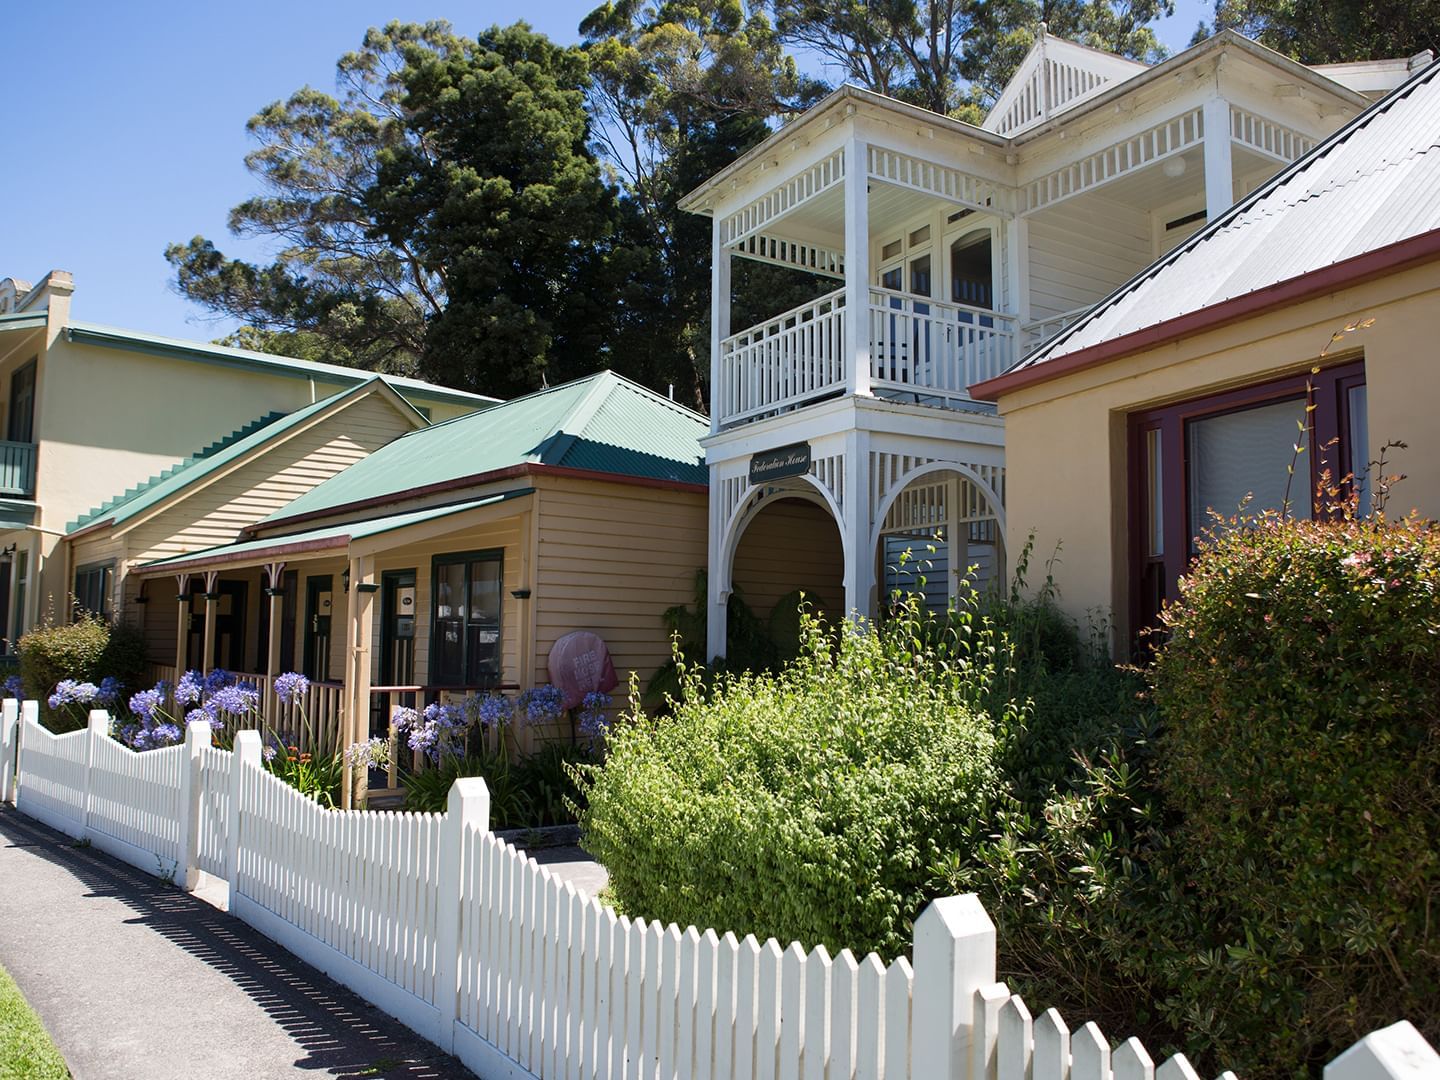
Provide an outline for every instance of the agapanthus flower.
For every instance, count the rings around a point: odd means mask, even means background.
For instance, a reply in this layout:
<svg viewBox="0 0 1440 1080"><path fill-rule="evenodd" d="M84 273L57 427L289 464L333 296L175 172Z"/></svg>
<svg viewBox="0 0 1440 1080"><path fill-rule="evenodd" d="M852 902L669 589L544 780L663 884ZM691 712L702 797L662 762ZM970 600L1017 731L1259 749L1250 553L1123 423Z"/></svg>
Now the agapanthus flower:
<svg viewBox="0 0 1440 1080"><path fill-rule="evenodd" d="M162 686L158 685L152 689L140 691L131 696L128 705L130 712L143 721L152 720L156 709L162 705L164 700L164 694Z"/></svg>
<svg viewBox="0 0 1440 1080"><path fill-rule="evenodd" d="M278 753L278 748L275 744L271 743L265 745L262 750L262 757L265 763L269 763L273 761Z"/></svg>
<svg viewBox="0 0 1440 1080"><path fill-rule="evenodd" d="M524 691L520 696L519 703L524 712L525 720L531 725L552 722L559 719L564 711L564 700L562 692L552 684Z"/></svg>
<svg viewBox="0 0 1440 1080"><path fill-rule="evenodd" d="M508 723L514 718L515 705L511 700L500 694L490 694L479 700L475 710L479 723L487 729Z"/></svg>
<svg viewBox="0 0 1440 1080"><path fill-rule="evenodd" d="M95 696L96 703L103 704L114 704L119 702L123 687L119 679L113 676L107 676L102 679Z"/></svg>
<svg viewBox="0 0 1440 1080"><path fill-rule="evenodd" d="M602 738L608 734L610 725L607 716L607 711L611 704L611 696L597 690L586 694L580 708L580 720L578 728L580 733L592 739Z"/></svg>
<svg viewBox="0 0 1440 1080"><path fill-rule="evenodd" d="M99 689L92 683L71 679L66 679L59 682L47 701L50 708L54 709L73 704L88 704L93 702Z"/></svg>
<svg viewBox="0 0 1440 1080"><path fill-rule="evenodd" d="M397 706L392 709L391 722L397 732L402 732L415 726L418 720L417 711L413 708L402 706Z"/></svg>
<svg viewBox="0 0 1440 1080"><path fill-rule="evenodd" d="M213 693L234 684L236 680L233 674L221 668L215 668L205 675L203 682L204 690L209 693Z"/></svg>
<svg viewBox="0 0 1440 1080"><path fill-rule="evenodd" d="M206 704L215 711L236 715L244 715L253 711L258 707L259 693L252 688L236 684L231 684L215 690Z"/></svg>
<svg viewBox="0 0 1440 1080"><path fill-rule="evenodd" d="M167 721L156 725L149 731L151 747L158 747L180 743L183 739L183 734L180 728L176 725Z"/></svg>
<svg viewBox="0 0 1440 1080"><path fill-rule="evenodd" d="M286 672L277 676L273 683L273 690L282 703L293 705L300 703L308 693L310 688L310 681L305 675L295 672Z"/></svg>
<svg viewBox="0 0 1440 1080"><path fill-rule="evenodd" d="M187 670L179 679L175 687L174 694L176 706L187 706L196 704L200 701L204 688L204 678L199 671Z"/></svg>
<svg viewBox="0 0 1440 1080"><path fill-rule="evenodd" d="M4 680L4 691L10 696L19 699L23 699L24 695L24 689L23 682L19 675L11 675Z"/></svg>
<svg viewBox="0 0 1440 1080"><path fill-rule="evenodd" d="M348 747L345 753L346 761L352 769L386 768L390 763L390 745L388 740L378 736L373 736L368 740L355 743Z"/></svg>
<svg viewBox="0 0 1440 1080"><path fill-rule="evenodd" d="M443 754L456 752L463 747L463 734L469 723L461 706L451 703L435 702L425 707L418 721L412 723L408 744L412 750L426 754L436 761Z"/></svg>

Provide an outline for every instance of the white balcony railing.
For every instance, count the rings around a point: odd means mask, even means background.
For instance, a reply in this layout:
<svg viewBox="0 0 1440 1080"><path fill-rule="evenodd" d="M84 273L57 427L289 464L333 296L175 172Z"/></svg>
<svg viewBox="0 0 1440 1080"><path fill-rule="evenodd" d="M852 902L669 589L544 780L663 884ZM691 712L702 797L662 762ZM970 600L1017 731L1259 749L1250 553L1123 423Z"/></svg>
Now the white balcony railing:
<svg viewBox="0 0 1440 1080"><path fill-rule="evenodd" d="M870 380L873 391L882 396L941 406L970 401L969 386L999 374L1016 359L1017 324L1014 317L983 308L945 303L874 287L869 292ZM854 361L845 342L843 288L734 335L723 342L718 382L713 391L719 424L726 426L790 410L849 390Z"/></svg>
<svg viewBox="0 0 1440 1080"><path fill-rule="evenodd" d="M729 424L792 408L845 389L847 378L844 341L844 289L839 289L732 336L722 343L718 386L712 388L719 422Z"/></svg>
<svg viewBox="0 0 1440 1080"><path fill-rule="evenodd" d="M1003 372L1015 359L1016 318L986 309L947 303L873 287L870 292L871 389L940 404L971 400L968 387Z"/></svg>
<svg viewBox="0 0 1440 1080"><path fill-rule="evenodd" d="M1021 330L1022 356L1028 355L1050 338L1066 328L1088 310L1088 306L1064 312L1046 319L1033 321L1024 325Z"/></svg>

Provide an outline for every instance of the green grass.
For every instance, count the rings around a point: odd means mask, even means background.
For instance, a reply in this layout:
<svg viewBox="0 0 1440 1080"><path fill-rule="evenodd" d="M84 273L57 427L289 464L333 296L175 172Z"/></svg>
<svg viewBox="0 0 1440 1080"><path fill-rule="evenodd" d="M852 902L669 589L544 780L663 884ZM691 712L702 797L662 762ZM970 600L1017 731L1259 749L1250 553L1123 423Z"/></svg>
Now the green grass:
<svg viewBox="0 0 1440 1080"><path fill-rule="evenodd" d="M58 1051L36 1015L4 968L0 966L0 1080L68 1080L70 1073Z"/></svg>

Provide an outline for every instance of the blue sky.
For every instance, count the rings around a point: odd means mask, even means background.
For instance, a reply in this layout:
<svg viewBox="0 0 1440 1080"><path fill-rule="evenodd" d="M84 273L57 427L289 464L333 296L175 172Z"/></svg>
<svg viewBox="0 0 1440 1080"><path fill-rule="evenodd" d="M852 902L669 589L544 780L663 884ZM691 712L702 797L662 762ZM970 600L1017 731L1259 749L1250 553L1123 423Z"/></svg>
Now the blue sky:
<svg viewBox="0 0 1440 1080"><path fill-rule="evenodd" d="M366 28L393 20L448 19L461 33L523 17L556 40L575 41L577 24L595 0L545 0L524 4L488 1L419 3L408 0L256 0L242 4L202 2L169 3L80 1L68 4L18 4L0 20L0 76L7 108L5 151L0 165L0 275L35 280L54 267L69 270L76 276L75 318L185 338L212 339L230 331L232 323L215 321L171 291L165 244L204 234L228 254L264 259L264 249L231 237L225 226L228 209L256 190L242 159L251 146L244 124L259 108L306 84L332 90L336 58L358 46ZM1210 5L1199 0L1177 0L1177 14L1159 27L1161 39L1173 51L1183 48Z"/></svg>

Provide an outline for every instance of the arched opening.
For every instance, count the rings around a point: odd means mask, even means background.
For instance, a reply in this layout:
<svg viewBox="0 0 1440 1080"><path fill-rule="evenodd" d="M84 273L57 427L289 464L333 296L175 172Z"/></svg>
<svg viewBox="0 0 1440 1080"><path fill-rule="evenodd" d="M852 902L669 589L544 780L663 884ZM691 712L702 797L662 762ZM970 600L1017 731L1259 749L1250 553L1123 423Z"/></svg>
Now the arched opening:
<svg viewBox="0 0 1440 1080"><path fill-rule="evenodd" d="M1004 589L1006 570L1002 528L988 492L967 475L947 469L929 472L909 482L891 501L879 530L877 578L884 608L896 594L919 593L927 609L944 611L953 597L972 588L983 595Z"/></svg>
<svg viewBox="0 0 1440 1080"><path fill-rule="evenodd" d="M973 230L962 235L953 241L950 247L951 300L955 303L990 310L994 309L993 235L989 228Z"/></svg>
<svg viewBox="0 0 1440 1080"><path fill-rule="evenodd" d="M731 577L734 593L744 602L762 629L783 646L790 642L797 626L795 593L803 590L807 603L830 624L844 615L844 556L839 527L827 509L806 498L784 497L765 504L745 527L735 548ZM732 639L738 629L732 616L730 630Z"/></svg>

